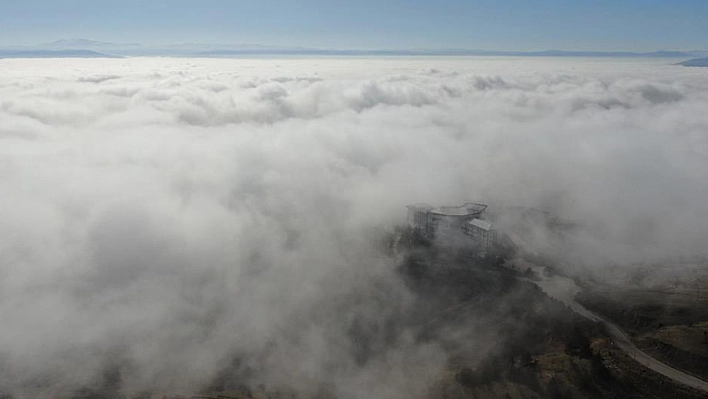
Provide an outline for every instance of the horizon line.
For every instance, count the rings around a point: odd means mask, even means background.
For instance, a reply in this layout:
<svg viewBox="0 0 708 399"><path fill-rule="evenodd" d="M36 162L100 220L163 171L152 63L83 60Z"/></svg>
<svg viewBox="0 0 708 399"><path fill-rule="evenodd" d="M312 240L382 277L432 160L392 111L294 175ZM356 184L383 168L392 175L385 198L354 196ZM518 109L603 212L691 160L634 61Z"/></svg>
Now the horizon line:
<svg viewBox="0 0 708 399"><path fill-rule="evenodd" d="M550 53L601 54L650 55L672 53L677 54L704 53L708 54L708 49L672 49L663 48L651 50L610 50L606 49L598 50L551 48L519 50L508 50L462 47L444 47L368 48L315 47L296 45L284 45L249 42L234 42L183 41L155 44L148 44L140 42L113 42L76 37L68 39L62 39L34 44L12 44L0 45L0 50L18 50L22 49L41 50L51 50L53 46L58 50L80 50L93 49L101 47L111 47L117 51L137 51L141 50L152 51L161 51L176 50L181 47L186 51L200 51L200 46L202 52L216 52L239 51L239 47L243 51L284 52L321 52L344 53L399 53L412 54L416 53L427 54L457 53L461 55L478 53L484 55L530 55Z"/></svg>

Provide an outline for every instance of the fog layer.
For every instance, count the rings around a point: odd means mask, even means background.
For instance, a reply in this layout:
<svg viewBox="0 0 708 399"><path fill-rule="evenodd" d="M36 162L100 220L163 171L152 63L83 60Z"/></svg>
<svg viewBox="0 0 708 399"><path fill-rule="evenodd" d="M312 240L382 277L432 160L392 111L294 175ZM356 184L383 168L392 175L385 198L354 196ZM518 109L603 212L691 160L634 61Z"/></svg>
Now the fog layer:
<svg viewBox="0 0 708 399"><path fill-rule="evenodd" d="M704 255L708 231L708 72L644 60L522 59L334 59L190 60L140 58L120 60L0 60L0 388L15 394L51 396L105 380L106 369L118 368L126 392L145 390L187 391L210 384L229 365L247 384L290 388L307 394L324 383L341 398L401 398L419 395L447 360L439 347L414 344L413 331L401 329L373 344L372 356L363 363L351 338L352 330L378 331L411 305L410 293L396 275L394 261L380 253L380 239L405 219L405 205L417 202L454 205L475 199L501 209L507 205L535 207L578 227L561 240L547 240L555 252L584 267Z"/></svg>

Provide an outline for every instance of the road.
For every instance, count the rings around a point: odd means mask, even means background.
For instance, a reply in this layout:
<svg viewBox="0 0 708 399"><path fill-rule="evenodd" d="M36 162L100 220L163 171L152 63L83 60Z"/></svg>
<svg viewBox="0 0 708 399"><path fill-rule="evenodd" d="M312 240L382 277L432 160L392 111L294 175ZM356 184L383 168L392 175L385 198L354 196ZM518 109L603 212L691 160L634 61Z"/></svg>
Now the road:
<svg viewBox="0 0 708 399"><path fill-rule="evenodd" d="M644 366L677 382L701 391L708 393L708 382L674 368L652 357L635 346L627 334L616 325L584 307L575 300L575 295L581 290L572 280L561 276L546 276L542 267L525 262L540 278L536 280L529 280L538 286L549 296L562 302L579 314L593 321L603 323L615 344L633 359Z"/></svg>

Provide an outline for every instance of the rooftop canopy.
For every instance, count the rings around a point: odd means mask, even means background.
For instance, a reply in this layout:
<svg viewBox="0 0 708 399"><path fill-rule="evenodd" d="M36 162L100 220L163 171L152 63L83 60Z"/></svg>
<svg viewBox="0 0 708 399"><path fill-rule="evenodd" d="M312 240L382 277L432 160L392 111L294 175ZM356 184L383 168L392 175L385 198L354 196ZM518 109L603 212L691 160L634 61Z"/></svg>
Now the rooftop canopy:
<svg viewBox="0 0 708 399"><path fill-rule="evenodd" d="M478 215L482 213L487 207L487 205L475 203L468 202L460 206L444 206L434 209L430 210L430 212L435 214L447 216L461 216Z"/></svg>

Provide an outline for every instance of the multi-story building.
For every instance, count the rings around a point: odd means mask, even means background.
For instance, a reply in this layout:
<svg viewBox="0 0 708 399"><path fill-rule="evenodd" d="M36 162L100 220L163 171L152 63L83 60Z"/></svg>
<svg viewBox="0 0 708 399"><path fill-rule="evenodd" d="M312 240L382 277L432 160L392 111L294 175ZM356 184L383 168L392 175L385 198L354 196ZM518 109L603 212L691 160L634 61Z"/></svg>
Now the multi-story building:
<svg viewBox="0 0 708 399"><path fill-rule="evenodd" d="M429 239L434 238L440 242L447 243L461 242L463 244L470 244L484 253L498 243L501 238L491 222L482 219L482 215L487 208L487 205L476 203L466 203L460 206L444 206L435 208L427 204L408 205L408 224Z"/></svg>

